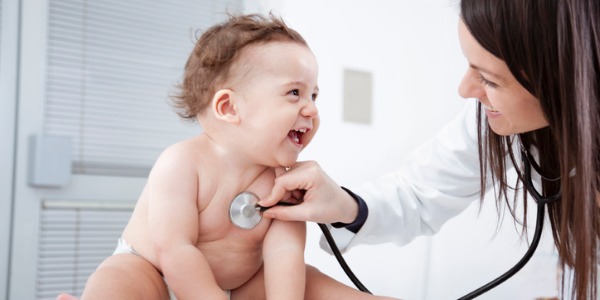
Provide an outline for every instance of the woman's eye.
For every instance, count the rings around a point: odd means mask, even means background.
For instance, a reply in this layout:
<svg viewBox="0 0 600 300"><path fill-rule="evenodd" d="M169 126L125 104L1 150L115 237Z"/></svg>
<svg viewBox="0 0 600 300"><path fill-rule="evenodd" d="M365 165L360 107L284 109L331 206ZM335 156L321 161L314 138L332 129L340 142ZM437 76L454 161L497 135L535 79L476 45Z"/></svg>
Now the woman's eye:
<svg viewBox="0 0 600 300"><path fill-rule="evenodd" d="M496 88L498 86L497 84L493 82L488 80L480 74L478 76L479 81L483 84L492 88Z"/></svg>

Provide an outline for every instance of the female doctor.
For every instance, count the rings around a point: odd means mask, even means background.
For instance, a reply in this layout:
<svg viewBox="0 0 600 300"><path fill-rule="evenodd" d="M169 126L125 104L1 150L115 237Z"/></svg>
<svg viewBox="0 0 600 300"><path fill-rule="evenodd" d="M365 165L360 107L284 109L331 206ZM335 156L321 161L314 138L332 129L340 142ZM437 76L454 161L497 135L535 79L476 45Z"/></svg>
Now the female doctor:
<svg viewBox="0 0 600 300"><path fill-rule="evenodd" d="M444 222L461 212L475 199L481 199L487 189L494 188L498 201L506 202L513 213L517 202L527 203L522 199L509 199L507 191L527 184L523 176L521 158L527 159L537 174L537 188L543 196L558 198L547 205L555 244L558 250L561 265L573 269L571 299L596 299L600 225L600 1L592 0L462 0L460 6L459 40L469 65L458 90L462 97L475 99L472 104L434 138L415 152L399 170L352 191L340 188L315 162L300 162L276 179L271 195L260 202L260 206L272 206L287 195L303 194L303 203L289 207L278 206L266 211L263 216L285 220L301 220L332 224L334 237L349 233L354 234L347 244L337 244L343 251L357 244L392 242L403 245L418 235L437 232ZM507 182L506 170L514 166L519 174L518 182Z"/></svg>

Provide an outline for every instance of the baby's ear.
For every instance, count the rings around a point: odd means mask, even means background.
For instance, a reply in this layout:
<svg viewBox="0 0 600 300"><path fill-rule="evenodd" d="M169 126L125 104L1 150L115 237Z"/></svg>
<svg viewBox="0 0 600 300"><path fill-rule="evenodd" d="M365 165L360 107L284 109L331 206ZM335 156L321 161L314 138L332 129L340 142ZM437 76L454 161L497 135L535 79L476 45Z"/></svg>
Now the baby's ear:
<svg viewBox="0 0 600 300"><path fill-rule="evenodd" d="M235 96L235 92L229 89L223 89L216 92L212 100L211 107L213 113L216 119L231 123L239 123L239 116L237 108L235 104L236 101Z"/></svg>

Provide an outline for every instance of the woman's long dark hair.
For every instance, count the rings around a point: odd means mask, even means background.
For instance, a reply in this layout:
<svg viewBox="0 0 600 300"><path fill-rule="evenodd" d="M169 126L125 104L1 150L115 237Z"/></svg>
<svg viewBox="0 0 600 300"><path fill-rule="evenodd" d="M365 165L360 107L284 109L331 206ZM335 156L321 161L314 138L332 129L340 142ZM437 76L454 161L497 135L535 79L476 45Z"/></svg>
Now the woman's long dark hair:
<svg viewBox="0 0 600 300"><path fill-rule="evenodd" d="M518 139L524 148L539 153L538 161L543 177L548 179L561 178L557 180L542 180L543 194L550 195L562 191L562 198L548 206L554 241L559 252L561 265L571 267L574 272L571 297L577 299L596 299L600 224L600 29L600 0L462 0L460 9L462 19L471 33L481 46L507 64L514 77L540 102L549 126L540 130L519 134ZM507 155L515 162L512 144L515 137L498 135L489 129L484 116L480 114L480 154L483 196L487 171L499 187L499 201L507 201L513 215L516 201L511 204L507 196L508 183L505 175L506 167L504 162Z"/></svg>

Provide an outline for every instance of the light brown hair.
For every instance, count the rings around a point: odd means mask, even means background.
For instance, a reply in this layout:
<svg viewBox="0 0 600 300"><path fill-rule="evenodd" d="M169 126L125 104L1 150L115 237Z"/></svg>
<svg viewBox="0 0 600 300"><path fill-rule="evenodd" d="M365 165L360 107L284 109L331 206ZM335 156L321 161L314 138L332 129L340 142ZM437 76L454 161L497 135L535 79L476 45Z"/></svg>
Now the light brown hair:
<svg viewBox="0 0 600 300"><path fill-rule="evenodd" d="M294 42L308 47L307 43L298 32L288 27L282 19L271 14L265 16L258 14L249 14L245 15L228 15L228 20L211 27L203 33L196 43L194 48L187 61L184 72L183 81L178 85L179 91L173 98L173 103L180 117L193 120L209 105L214 93L218 90L218 86L228 79L232 65L242 49L250 45L279 41Z"/></svg>

